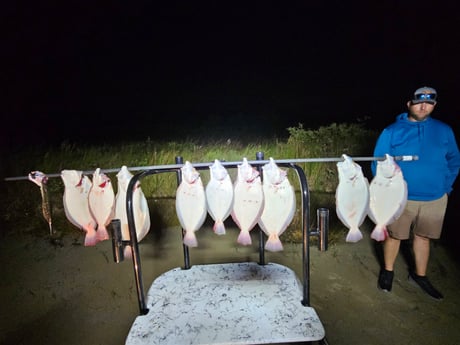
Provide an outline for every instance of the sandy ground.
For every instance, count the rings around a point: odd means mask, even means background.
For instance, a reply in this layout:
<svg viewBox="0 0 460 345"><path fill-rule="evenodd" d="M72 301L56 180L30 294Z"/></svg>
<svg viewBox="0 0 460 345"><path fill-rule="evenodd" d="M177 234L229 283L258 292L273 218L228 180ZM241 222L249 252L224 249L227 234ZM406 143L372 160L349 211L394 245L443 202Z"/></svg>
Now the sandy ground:
<svg viewBox="0 0 460 345"><path fill-rule="evenodd" d="M66 235L58 245L50 243L49 239L18 235L4 238L0 244L0 261L2 266L0 324L0 344L123 344L131 326L138 313L138 304L131 260L114 264L110 240L93 247L82 247L83 235L76 230L73 234ZM364 239L354 245L340 241L321 253L316 246L311 245L311 303L323 322L329 344L385 344L415 344L419 345L438 344L449 345L460 344L460 279L458 263L442 245L433 245L429 274L431 280L445 295L443 302L432 300L417 287L407 281L407 266L401 254L398 259L393 290L390 294L378 290L376 284L379 267L375 244L366 233ZM161 236L149 234L141 243L142 266L146 291L154 278L171 268L182 266L180 236L178 229L170 229ZM239 247L235 245L237 233L235 228L217 239L211 230L203 228L197 233L199 247L191 250L192 263L258 260L256 247ZM278 253L266 253L266 260L283 264L293 269L301 278L301 245L285 245L285 251Z"/></svg>

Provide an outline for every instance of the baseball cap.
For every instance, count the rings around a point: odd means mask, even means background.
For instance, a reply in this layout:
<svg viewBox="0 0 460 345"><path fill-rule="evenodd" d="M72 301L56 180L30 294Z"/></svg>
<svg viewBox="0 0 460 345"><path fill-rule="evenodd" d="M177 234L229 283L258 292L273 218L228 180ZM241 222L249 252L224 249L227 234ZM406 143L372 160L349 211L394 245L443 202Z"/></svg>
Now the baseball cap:
<svg viewBox="0 0 460 345"><path fill-rule="evenodd" d="M413 99L411 100L412 104L416 104L425 102L427 103L434 104L436 103L437 93L435 89L430 87L424 86L425 87L418 88L414 93Z"/></svg>

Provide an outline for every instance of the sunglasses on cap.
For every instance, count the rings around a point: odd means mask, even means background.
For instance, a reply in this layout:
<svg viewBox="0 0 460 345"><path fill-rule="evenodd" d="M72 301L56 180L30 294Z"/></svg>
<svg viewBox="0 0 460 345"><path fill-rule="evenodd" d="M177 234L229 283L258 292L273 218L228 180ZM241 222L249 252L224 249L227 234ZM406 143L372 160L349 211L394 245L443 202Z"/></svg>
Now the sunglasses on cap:
<svg viewBox="0 0 460 345"><path fill-rule="evenodd" d="M425 101L429 102L429 101L433 102L437 101L436 100L437 95L432 93L420 93L422 94L418 94L414 95L414 101Z"/></svg>

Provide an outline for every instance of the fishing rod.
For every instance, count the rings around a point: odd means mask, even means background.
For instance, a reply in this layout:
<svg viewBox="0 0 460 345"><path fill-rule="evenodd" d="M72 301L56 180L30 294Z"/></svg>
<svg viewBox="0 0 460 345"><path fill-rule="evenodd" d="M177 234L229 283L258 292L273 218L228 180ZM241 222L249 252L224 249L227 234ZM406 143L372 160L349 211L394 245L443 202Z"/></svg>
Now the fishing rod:
<svg viewBox="0 0 460 345"><path fill-rule="evenodd" d="M344 160L343 156L342 157L316 158L281 159L275 161L276 163L283 164L310 163L318 163L339 162ZM128 171L141 171L171 169L180 169L185 164L172 164L168 165L138 166L128 167ZM382 157L352 157L352 161L382 161L386 159L386 155ZM396 161L411 161L418 160L418 156L414 155L405 155L401 156L395 156L392 158ZM29 180L28 176L17 176L15 177L8 177L4 178L4 181L10 181ZM248 160L248 163L252 165L262 165L271 162L268 160ZM191 163L193 167L198 168L209 167L215 162L208 162L206 163ZM221 161L222 166L243 164L243 161L235 161L231 162ZM104 173L110 173L119 172L121 168L112 168L108 169L99 169ZM60 177L61 173L54 173L52 174L46 174L48 178ZM93 174L95 170L86 170L81 173L85 175Z"/></svg>

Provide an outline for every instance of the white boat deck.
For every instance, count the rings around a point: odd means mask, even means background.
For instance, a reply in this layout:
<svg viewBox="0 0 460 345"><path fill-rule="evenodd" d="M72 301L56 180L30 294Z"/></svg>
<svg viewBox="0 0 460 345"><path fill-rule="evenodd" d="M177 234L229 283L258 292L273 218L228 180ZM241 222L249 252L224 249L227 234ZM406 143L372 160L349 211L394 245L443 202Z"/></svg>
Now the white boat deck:
<svg viewBox="0 0 460 345"><path fill-rule="evenodd" d="M187 270L175 268L159 276L153 283L148 292L147 301L148 314L138 316L132 326L126 340L126 345L160 344L164 345L207 344L257 344L311 342L318 342L325 337L324 328L315 310L311 307L303 306L301 285L293 271L282 265L271 263L262 265L252 262L196 265Z"/></svg>

